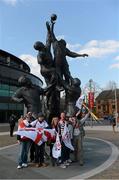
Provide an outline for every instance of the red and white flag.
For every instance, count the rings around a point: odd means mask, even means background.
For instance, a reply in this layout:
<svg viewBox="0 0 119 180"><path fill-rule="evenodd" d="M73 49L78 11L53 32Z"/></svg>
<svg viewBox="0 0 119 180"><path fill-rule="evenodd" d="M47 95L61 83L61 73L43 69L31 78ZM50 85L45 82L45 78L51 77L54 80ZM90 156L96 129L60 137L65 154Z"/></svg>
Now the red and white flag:
<svg viewBox="0 0 119 180"><path fill-rule="evenodd" d="M74 151L74 147L72 146L71 141L69 130L65 122L64 130L62 136L62 141L64 142L65 146Z"/></svg>
<svg viewBox="0 0 119 180"><path fill-rule="evenodd" d="M60 140L58 132L56 136L56 141L53 146L52 151L52 153L53 157L57 159L58 158L61 156L61 145Z"/></svg>
<svg viewBox="0 0 119 180"><path fill-rule="evenodd" d="M44 142L45 142L54 138L55 134L54 130L50 129L36 128L24 128L22 129L22 128L20 129L16 132L14 134L20 135L20 136L29 138L29 139L33 140L36 144L40 145Z"/></svg>

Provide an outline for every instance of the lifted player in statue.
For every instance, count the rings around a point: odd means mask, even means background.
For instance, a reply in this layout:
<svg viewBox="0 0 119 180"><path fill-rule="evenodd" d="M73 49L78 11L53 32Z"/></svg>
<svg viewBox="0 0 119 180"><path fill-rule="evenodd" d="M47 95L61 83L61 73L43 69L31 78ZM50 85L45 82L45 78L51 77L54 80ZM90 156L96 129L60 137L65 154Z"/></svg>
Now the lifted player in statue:
<svg viewBox="0 0 119 180"><path fill-rule="evenodd" d="M70 51L66 46L66 41L64 39L58 40L57 39L55 36L54 31L54 25L57 18L57 17L54 13L51 17L51 24L50 33L52 41L53 48L54 54L54 60L56 71L59 75L62 80L63 76L64 76L66 84L69 84L71 82L72 78L69 70L69 66L67 60L66 61L66 56L73 57L71 58L81 57L85 57L89 55L85 54L80 54Z"/></svg>
<svg viewBox="0 0 119 180"><path fill-rule="evenodd" d="M56 84L57 78L55 67L51 52L51 37L49 32L50 30L49 24L47 23L46 22L47 31L47 35L46 42L45 46L42 42L39 41L35 42L34 46L35 50L39 51L38 52L37 59L39 65L40 63L40 65L41 71L40 69L41 74L44 78L47 86L51 85Z"/></svg>
<svg viewBox="0 0 119 180"><path fill-rule="evenodd" d="M38 64L40 64L41 71L40 69L41 74L44 78L47 86L53 86L53 89L57 84L57 90L59 90L61 89L58 89L58 84L60 83L64 88L65 84L63 80L59 75L59 73L57 73L56 68L55 63L52 56L51 51L51 39L50 26L48 22L46 22L47 32L46 42L45 46L42 42L39 41L35 42L34 46L35 50L39 51L38 52L37 58Z"/></svg>

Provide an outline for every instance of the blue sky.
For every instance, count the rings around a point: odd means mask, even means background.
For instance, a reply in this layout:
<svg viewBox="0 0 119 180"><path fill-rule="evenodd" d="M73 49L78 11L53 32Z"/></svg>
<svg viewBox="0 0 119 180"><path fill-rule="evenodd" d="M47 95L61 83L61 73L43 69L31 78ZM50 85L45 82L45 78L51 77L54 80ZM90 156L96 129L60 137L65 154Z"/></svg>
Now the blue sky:
<svg viewBox="0 0 119 180"><path fill-rule="evenodd" d="M39 40L45 42L46 35L46 31L45 22L50 19L51 13L56 13L58 17L55 26L55 33L58 38L62 37L66 40L68 48L73 51L80 53L88 53L90 57L86 58L77 58L75 59L67 58L72 76L80 78L83 86L91 79L98 83L100 87L105 87L109 81L115 81L119 87L119 0L0 0L0 48L13 54L23 59L26 63L30 65L32 72L33 73L41 78L40 72L40 68L36 61L37 52L33 49L33 45L35 41Z"/></svg>

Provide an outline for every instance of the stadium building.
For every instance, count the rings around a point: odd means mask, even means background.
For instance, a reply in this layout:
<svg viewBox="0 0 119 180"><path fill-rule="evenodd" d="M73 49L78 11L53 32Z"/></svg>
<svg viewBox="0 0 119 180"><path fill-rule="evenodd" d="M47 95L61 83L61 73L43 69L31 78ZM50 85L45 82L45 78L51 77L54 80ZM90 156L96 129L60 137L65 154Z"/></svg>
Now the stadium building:
<svg viewBox="0 0 119 180"><path fill-rule="evenodd" d="M42 83L41 79L30 73L30 67L23 61L17 57L5 51L1 50L0 51L0 123L8 122L10 115L13 114L17 115L18 117L23 114L24 109L24 105L19 103L16 103L11 100L11 97L18 88L19 87L18 82L18 78L23 75L25 75L29 78L30 78L32 82L35 86L40 86L40 88L43 84L43 81Z"/></svg>

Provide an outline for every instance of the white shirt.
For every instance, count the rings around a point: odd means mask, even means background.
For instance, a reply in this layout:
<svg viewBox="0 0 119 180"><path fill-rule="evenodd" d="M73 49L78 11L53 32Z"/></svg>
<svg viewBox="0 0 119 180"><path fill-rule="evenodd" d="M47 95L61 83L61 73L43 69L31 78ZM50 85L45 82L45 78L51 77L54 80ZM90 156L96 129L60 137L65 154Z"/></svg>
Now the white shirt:
<svg viewBox="0 0 119 180"><path fill-rule="evenodd" d="M74 128L74 132L73 135L75 136L79 136L80 132L79 128Z"/></svg>
<svg viewBox="0 0 119 180"><path fill-rule="evenodd" d="M38 128L44 128L48 127L48 123L44 120L41 122L40 122L37 120L34 121L29 124L33 127Z"/></svg>

